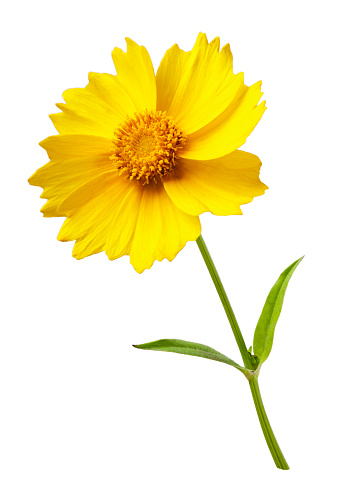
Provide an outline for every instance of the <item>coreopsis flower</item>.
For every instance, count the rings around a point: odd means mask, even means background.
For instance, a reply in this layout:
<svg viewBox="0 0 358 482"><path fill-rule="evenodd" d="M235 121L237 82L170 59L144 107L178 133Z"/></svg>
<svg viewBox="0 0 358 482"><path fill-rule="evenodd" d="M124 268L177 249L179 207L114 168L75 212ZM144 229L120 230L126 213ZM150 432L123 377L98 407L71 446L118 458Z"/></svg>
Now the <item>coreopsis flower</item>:
<svg viewBox="0 0 358 482"><path fill-rule="evenodd" d="M244 84L243 73L233 74L231 47L225 45L220 52L218 37L208 44L205 34L199 34L193 49L187 53L175 45L166 52L155 75L150 57L146 49L127 38L127 53L116 47L112 53L117 75L90 73L87 87L66 90L63 95L65 103L56 104L62 112L49 115L60 135L50 136L39 144L47 151L50 161L31 176L29 183L44 188L41 198L48 199L41 211L45 217L62 216L67 217L57 237L61 241L75 241L73 256L78 259L104 251L111 261L127 254L137 272L151 267L154 260L173 259L189 240L197 240L201 231L199 216L203 211L219 215L242 214L240 206L263 194L267 187L259 180L260 160L255 155L239 150L260 119L265 109L265 102L258 104L262 95L260 82L249 87Z"/></svg>

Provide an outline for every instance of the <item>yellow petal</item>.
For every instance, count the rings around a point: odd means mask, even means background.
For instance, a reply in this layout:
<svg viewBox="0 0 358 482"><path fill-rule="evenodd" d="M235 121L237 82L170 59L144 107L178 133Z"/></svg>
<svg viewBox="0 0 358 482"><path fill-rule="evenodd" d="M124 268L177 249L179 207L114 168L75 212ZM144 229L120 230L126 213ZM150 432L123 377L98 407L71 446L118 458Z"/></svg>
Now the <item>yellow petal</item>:
<svg viewBox="0 0 358 482"><path fill-rule="evenodd" d="M143 195L143 187L136 182L128 182L130 188L117 210L117 212L108 235L108 240L106 248L106 254L111 261L125 255L130 255L130 252L133 239L135 233Z"/></svg>
<svg viewBox="0 0 358 482"><path fill-rule="evenodd" d="M113 223L111 232L108 238L106 252L110 259L115 259L125 254L130 254L130 260L136 271L140 273L145 269L149 269L155 260L162 261L165 257L171 261L189 240L196 240L200 234L200 222L198 217L188 215L177 208L167 195L161 183L144 186L135 183L135 188L131 190L123 201Z"/></svg>
<svg viewBox="0 0 358 482"><path fill-rule="evenodd" d="M93 177L87 182L82 183L81 185L71 192L68 195L57 208L58 213L68 216L70 216L74 213L81 207L87 204L97 196L108 189L113 185L123 185L118 180L119 176L118 171L112 164L111 170L101 173L95 177Z"/></svg>
<svg viewBox="0 0 358 482"><path fill-rule="evenodd" d="M70 158L73 159L101 156L101 157L107 155L109 158L113 143L107 138L98 136L86 135L58 135L54 136L51 136L40 142L40 146L46 150L49 158L53 161L65 160Z"/></svg>
<svg viewBox="0 0 358 482"><path fill-rule="evenodd" d="M57 208L62 201L74 190L82 184L102 173L113 169L113 164L109 159L111 143L108 139L92 136L68 135L62 135L58 136L52 136L39 143L46 150L51 161L36 171L29 179L30 185L41 186L44 190L40 197L48 199L47 203L42 207L41 211L45 217L60 216L64 215L57 212Z"/></svg>
<svg viewBox="0 0 358 482"><path fill-rule="evenodd" d="M74 210L64 223L57 238L61 241L77 240L73 249L73 256L78 259L103 251L106 245L108 235L114 218L123 199L133 184L117 175L112 184L104 188L99 189L95 196L86 203Z"/></svg>
<svg viewBox="0 0 358 482"><path fill-rule="evenodd" d="M209 211L216 215L242 214L240 205L251 202L254 197L264 194L266 187L259 179L259 174L261 163L257 156L243 151L236 151L221 158L208 161L197 161L189 159L181 159L179 164L176 168L173 176L165 178L164 183L165 189L172 200L182 211L194 216Z"/></svg>
<svg viewBox="0 0 358 482"><path fill-rule="evenodd" d="M127 115L131 116L135 111L135 107L125 90L118 82L115 76L108 74L89 73L89 84L84 88L80 88L68 89L63 93L63 97L66 103L55 104L64 112L50 115L52 121L60 134L85 134L102 136L111 138L116 127L120 123L125 119Z"/></svg>
<svg viewBox="0 0 358 482"><path fill-rule="evenodd" d="M181 76L182 78L184 68L190 54L190 52L186 52L180 49L176 43L166 52L161 62L156 75L157 95L157 110L164 112L168 109L177 90Z"/></svg>
<svg viewBox="0 0 358 482"><path fill-rule="evenodd" d="M243 74L234 75L232 68L232 55L228 44L219 53L219 38L209 44L204 33L199 35L192 51L188 53L183 52L175 46L166 53L158 70L157 76L158 92L160 89L158 106L172 116L185 135L195 132L220 115L233 100L243 83Z"/></svg>
<svg viewBox="0 0 358 482"><path fill-rule="evenodd" d="M136 110L139 112L146 110L155 110L156 106L156 87L154 71L150 57L145 47L137 45L135 42L126 37L127 47L127 53L116 47L112 53L113 60L117 73L117 81L124 89L135 106Z"/></svg>
<svg viewBox="0 0 358 482"><path fill-rule="evenodd" d="M233 151L241 146L245 143L246 139L260 120L266 108L264 102L258 105L257 104L262 95L261 90L261 81L249 87L245 87L241 88L236 98L225 111L214 120L204 127L188 137L186 144L180 155L185 158L200 160L207 160L223 156Z"/></svg>

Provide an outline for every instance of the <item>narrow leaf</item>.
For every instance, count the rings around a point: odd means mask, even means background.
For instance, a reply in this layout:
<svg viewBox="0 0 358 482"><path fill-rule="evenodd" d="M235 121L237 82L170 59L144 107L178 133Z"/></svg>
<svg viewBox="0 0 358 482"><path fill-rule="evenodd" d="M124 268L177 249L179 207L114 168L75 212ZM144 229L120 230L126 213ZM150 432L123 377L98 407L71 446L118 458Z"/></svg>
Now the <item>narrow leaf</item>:
<svg viewBox="0 0 358 482"><path fill-rule="evenodd" d="M285 293L290 279L296 268L303 258L303 256L287 268L285 271L283 271L268 295L259 320L255 329L253 345L255 355L259 358L261 364L266 360L271 352L276 324L280 315Z"/></svg>
<svg viewBox="0 0 358 482"><path fill-rule="evenodd" d="M171 339L163 339L156 341L139 345L132 345L136 348L145 350L149 350L171 352L187 355L195 356L209 359L228 364L236 368L245 374L248 370L242 367L227 357L208 346L183 340Z"/></svg>

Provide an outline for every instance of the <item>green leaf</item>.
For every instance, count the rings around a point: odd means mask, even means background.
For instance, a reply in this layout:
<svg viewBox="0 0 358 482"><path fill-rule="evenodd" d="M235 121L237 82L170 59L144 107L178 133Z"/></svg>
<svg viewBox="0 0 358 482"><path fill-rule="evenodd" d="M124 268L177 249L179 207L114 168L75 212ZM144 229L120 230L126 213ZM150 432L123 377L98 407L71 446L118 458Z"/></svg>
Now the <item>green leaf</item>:
<svg viewBox="0 0 358 482"><path fill-rule="evenodd" d="M255 329L253 345L255 355L259 358L261 364L266 360L271 352L276 324L280 315L285 293L290 279L296 268L303 258L303 256L287 268L285 271L283 271L268 295L259 320Z"/></svg>
<svg viewBox="0 0 358 482"><path fill-rule="evenodd" d="M187 355L195 356L209 359L228 364L236 368L245 374L248 370L246 368L242 367L227 357L208 346L183 340L171 339L164 339L140 345L132 345L136 348L145 350L149 350L171 352Z"/></svg>

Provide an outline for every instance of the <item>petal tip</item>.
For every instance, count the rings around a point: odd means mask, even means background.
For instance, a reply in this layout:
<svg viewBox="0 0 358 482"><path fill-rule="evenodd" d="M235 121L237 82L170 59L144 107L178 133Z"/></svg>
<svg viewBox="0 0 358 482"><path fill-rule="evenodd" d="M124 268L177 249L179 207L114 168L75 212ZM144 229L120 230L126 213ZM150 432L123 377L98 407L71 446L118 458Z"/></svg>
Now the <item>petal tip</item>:
<svg viewBox="0 0 358 482"><path fill-rule="evenodd" d="M128 51L128 50L132 48L136 48L140 47L139 44L138 44L134 41L128 37L125 37L125 39L127 46L127 53Z"/></svg>

